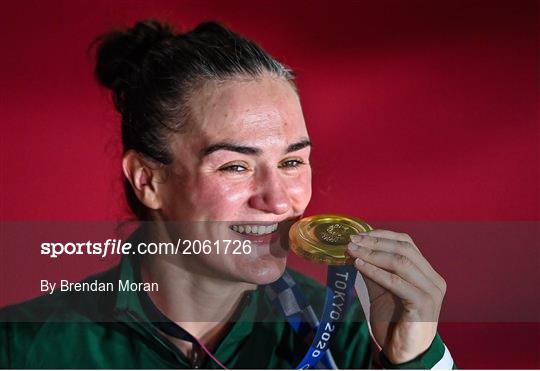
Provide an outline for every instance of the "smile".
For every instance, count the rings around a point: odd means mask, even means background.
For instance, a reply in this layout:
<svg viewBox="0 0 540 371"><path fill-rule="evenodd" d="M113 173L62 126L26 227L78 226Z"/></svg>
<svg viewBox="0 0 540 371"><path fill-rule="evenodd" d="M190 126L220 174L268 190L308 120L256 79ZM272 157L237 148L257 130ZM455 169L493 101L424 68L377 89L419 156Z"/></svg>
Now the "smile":
<svg viewBox="0 0 540 371"><path fill-rule="evenodd" d="M265 235L270 234L276 231L278 227L278 222L270 225L259 225L251 224L233 225L230 227L232 230L241 234L250 235Z"/></svg>

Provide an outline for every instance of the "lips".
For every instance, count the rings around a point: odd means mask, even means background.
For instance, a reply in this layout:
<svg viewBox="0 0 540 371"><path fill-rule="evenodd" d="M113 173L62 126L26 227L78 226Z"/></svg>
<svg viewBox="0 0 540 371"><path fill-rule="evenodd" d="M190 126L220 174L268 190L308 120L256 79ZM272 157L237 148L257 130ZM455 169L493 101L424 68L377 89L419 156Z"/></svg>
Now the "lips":
<svg viewBox="0 0 540 371"><path fill-rule="evenodd" d="M271 234L276 231L278 227L278 223L274 223L272 224L239 224L231 225L230 228L234 231L241 234L250 236L260 236L267 235Z"/></svg>
<svg viewBox="0 0 540 371"><path fill-rule="evenodd" d="M264 244L271 243L281 238L287 238L288 232L292 224L300 218L299 215L276 222L238 222L234 224L230 224L229 227L239 238L246 240L246 239L258 244Z"/></svg>
<svg viewBox="0 0 540 371"><path fill-rule="evenodd" d="M279 223L276 222L272 223L267 223L261 222L257 223L249 222L244 223L239 223L230 225L229 228L237 235L239 239L252 241L253 243L263 245L272 243L278 239L280 235Z"/></svg>

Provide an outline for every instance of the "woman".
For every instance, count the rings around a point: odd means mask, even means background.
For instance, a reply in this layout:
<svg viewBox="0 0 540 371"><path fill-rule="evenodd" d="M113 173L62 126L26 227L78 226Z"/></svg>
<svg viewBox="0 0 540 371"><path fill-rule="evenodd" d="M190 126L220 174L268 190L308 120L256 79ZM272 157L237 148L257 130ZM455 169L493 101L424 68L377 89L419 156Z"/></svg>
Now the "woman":
<svg viewBox="0 0 540 371"><path fill-rule="evenodd" d="M249 249L240 254L207 253L125 256L119 267L90 279L104 282L119 280L154 283L159 289L148 292L51 296L10 308L3 313L5 345L0 359L3 366L33 368L146 368L177 367L234 368L295 368L310 345L272 310L262 288L283 276L286 267L288 229L303 213L311 197L310 141L294 80L294 74L252 42L214 22L203 23L190 32L180 34L164 23L146 20L125 31L111 33L98 40L96 75L99 81L112 91L113 100L122 117L123 161L127 199L135 215L145 223L131 236L131 242L149 241L176 242L179 236L185 240L248 241ZM355 266L366 280L371 301L371 329L368 325L358 303L353 303L322 367L365 368L372 366L370 331L382 349L379 360L385 367L431 368L437 366L453 367L447 351L435 330L446 285L421 254L408 235L378 229L362 236L353 236L348 252L355 260ZM324 288L296 272L289 274L311 304L319 311L323 303ZM46 319L41 322L23 323L38 311Z"/></svg>

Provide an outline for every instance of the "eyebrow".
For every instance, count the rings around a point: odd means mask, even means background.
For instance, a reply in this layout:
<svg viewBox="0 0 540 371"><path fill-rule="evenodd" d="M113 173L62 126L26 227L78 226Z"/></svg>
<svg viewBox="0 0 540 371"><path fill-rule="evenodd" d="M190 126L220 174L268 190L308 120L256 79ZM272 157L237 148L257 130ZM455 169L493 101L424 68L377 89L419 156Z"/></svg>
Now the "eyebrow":
<svg viewBox="0 0 540 371"><path fill-rule="evenodd" d="M294 152L309 146L312 146L311 141L307 139L304 139L300 141L292 144L288 146L285 152L286 153Z"/></svg>
<svg viewBox="0 0 540 371"><path fill-rule="evenodd" d="M238 145L233 143L225 142L221 142L209 146L203 149L202 153L202 157L208 156L210 154L219 150L225 150L244 154L253 155L259 155L263 152L260 148L247 146ZM312 145L310 140L304 139L299 141L288 146L285 151L284 154L297 151L304 148Z"/></svg>

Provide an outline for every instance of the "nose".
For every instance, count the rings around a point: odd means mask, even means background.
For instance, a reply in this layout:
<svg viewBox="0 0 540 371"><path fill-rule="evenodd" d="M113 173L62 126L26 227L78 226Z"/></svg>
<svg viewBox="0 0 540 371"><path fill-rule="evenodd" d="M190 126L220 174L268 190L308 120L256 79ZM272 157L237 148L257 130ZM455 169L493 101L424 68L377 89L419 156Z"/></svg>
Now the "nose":
<svg viewBox="0 0 540 371"><path fill-rule="evenodd" d="M249 206L255 209L263 211L267 213L272 213L278 215L286 214L292 208L292 203L286 188L279 174L272 170L268 170L260 174L256 177L254 191L253 195L249 198Z"/></svg>

